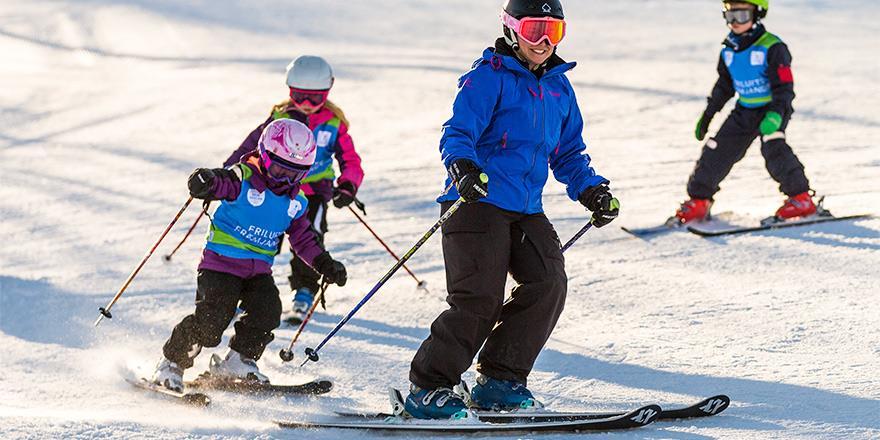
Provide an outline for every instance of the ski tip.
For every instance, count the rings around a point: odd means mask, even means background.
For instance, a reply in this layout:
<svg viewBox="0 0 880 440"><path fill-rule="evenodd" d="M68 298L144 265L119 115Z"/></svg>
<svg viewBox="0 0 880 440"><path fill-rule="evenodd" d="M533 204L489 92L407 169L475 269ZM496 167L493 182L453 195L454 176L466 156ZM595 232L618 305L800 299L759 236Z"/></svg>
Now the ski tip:
<svg viewBox="0 0 880 440"><path fill-rule="evenodd" d="M194 406L205 407L209 405L211 401L209 397L205 394L201 393L185 393L181 398L185 403Z"/></svg>
<svg viewBox="0 0 880 440"><path fill-rule="evenodd" d="M641 426L649 425L657 420L660 416L662 412L662 408L659 405L654 404L650 405L647 405L629 412L623 415L619 416L619 419L627 419Z"/></svg>
<svg viewBox="0 0 880 440"><path fill-rule="evenodd" d="M716 415L727 409L730 404L730 398L726 395L721 394L707 398L696 405L700 410L708 416Z"/></svg>

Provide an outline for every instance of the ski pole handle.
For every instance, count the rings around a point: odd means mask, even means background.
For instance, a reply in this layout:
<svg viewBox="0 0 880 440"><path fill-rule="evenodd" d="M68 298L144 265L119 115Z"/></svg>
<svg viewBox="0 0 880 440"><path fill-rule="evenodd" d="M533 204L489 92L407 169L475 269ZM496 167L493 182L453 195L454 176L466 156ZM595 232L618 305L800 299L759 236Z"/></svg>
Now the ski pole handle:
<svg viewBox="0 0 880 440"><path fill-rule="evenodd" d="M324 338L316 348L307 348L305 352L308 358L299 366L303 367L309 361L317 362L320 359L318 353L323 347L356 313L385 283L442 225L454 214L465 201L460 197L435 223L417 242L377 283L361 301L343 318L339 322ZM489 178L482 173L481 178L486 182Z"/></svg>
<svg viewBox="0 0 880 440"><path fill-rule="evenodd" d="M185 211L192 201L194 197L190 196L180 209L155 243L145 255L137 266L128 277L110 302L104 307L99 308L100 315L93 325L97 327L104 318L112 319L111 309L119 299L138 273L148 260L171 229Z"/></svg>
<svg viewBox="0 0 880 440"><path fill-rule="evenodd" d="M322 302L324 297L324 294L329 284L326 280L322 280L321 287L317 296L313 300L313 302L305 318L301 323L295 335L289 344L288 348L280 351L279 355L283 362L290 362L294 357L292 350L294 345L298 339L304 328L312 316L318 304Z"/></svg>

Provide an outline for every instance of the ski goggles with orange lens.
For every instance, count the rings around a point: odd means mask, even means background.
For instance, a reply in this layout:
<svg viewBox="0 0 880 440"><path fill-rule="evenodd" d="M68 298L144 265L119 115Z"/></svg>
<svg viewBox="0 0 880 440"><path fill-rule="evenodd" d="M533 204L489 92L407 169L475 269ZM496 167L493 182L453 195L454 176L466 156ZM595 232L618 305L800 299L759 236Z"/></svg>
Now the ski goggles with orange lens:
<svg viewBox="0 0 880 440"><path fill-rule="evenodd" d="M302 105L307 101L314 106L320 106L324 104L327 99L329 93L329 89L325 90L307 90L290 87L290 95L291 99L295 104Z"/></svg>
<svg viewBox="0 0 880 440"><path fill-rule="evenodd" d="M565 21L560 19L549 17L524 17L518 20L504 11L501 16L503 24L510 28L525 41L533 45L539 45L543 40L547 40L549 44L555 46L561 42L565 35L566 25Z"/></svg>

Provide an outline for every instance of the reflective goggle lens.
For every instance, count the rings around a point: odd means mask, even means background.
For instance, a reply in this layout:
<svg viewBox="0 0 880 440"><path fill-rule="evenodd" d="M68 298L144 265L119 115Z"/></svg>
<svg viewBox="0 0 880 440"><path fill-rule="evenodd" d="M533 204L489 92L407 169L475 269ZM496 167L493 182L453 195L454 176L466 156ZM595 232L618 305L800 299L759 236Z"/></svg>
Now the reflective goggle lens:
<svg viewBox="0 0 880 440"><path fill-rule="evenodd" d="M308 174L308 170L296 170L287 168L277 163L272 163L269 167L268 173L274 178L278 180L285 181L292 184L300 181Z"/></svg>
<svg viewBox="0 0 880 440"><path fill-rule="evenodd" d="M290 96L292 101L297 104L302 104L307 101L315 106L319 106L325 103L330 90L309 90L290 88Z"/></svg>
<svg viewBox="0 0 880 440"><path fill-rule="evenodd" d="M727 10L723 11L723 16L728 24L734 24L732 23L742 24L746 24L752 21L753 17L753 11L750 9L736 9L734 10Z"/></svg>
<svg viewBox="0 0 880 440"><path fill-rule="evenodd" d="M272 152L266 151L262 158L269 175L276 180L285 182L289 184L293 184L301 181L309 173L310 167L304 167L290 163L282 159Z"/></svg>
<svg viewBox="0 0 880 440"><path fill-rule="evenodd" d="M556 19L539 18L527 18L520 20L521 24L519 34L524 40L534 45L538 44L546 37L550 44L555 46L561 42L565 34L565 29L566 25L564 21Z"/></svg>

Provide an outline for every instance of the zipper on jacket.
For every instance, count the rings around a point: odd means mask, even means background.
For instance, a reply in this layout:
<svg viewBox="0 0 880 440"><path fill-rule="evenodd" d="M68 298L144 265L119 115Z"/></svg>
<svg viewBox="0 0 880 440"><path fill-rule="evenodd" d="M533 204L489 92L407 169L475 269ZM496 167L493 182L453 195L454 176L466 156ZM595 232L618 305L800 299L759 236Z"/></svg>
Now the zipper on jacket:
<svg viewBox="0 0 880 440"><path fill-rule="evenodd" d="M531 165L528 171L523 178L523 182L526 194L524 211L529 212L530 195L529 178L534 169L539 149L540 148L546 148L546 127L546 106L543 99L543 88L538 79L538 88L540 92L540 95L534 92L529 88L533 98L538 100L538 105L532 107L536 108L540 107L542 119L541 128L541 137L542 141L534 148ZM537 118L537 113L535 113L535 121Z"/></svg>

